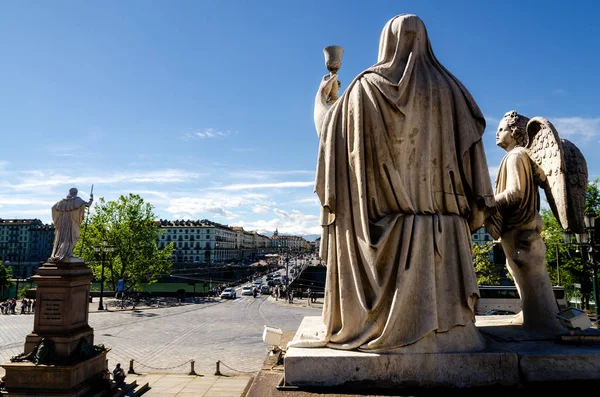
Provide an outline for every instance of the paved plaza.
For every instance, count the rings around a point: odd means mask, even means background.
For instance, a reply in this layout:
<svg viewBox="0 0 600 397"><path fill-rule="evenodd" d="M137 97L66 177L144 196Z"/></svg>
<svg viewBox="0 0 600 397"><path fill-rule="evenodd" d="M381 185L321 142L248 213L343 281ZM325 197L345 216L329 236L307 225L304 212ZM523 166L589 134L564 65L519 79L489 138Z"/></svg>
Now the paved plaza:
<svg viewBox="0 0 600 397"><path fill-rule="evenodd" d="M96 298L90 305L89 325L94 329L94 344L102 344L111 349L108 356L110 370L119 362L127 371L132 360L135 374L128 374L127 382L136 381L139 386L149 382L151 389L143 396L240 396L249 380L260 368L267 354L267 346L262 340L262 333L265 325L280 328L284 331L296 331L304 316L319 315L322 307L321 303L309 305L307 299L295 299L293 305L267 296L255 297L238 295L236 300L204 299L194 303L177 304L165 302L160 307L138 306L134 311L131 307L121 310L114 299L104 300L110 310L99 312ZM8 362L10 358L23 352L25 336L33 329L34 314L0 315L0 362ZM197 376L189 376L192 359ZM215 376L218 361L220 376ZM0 367L0 376L5 373Z"/></svg>

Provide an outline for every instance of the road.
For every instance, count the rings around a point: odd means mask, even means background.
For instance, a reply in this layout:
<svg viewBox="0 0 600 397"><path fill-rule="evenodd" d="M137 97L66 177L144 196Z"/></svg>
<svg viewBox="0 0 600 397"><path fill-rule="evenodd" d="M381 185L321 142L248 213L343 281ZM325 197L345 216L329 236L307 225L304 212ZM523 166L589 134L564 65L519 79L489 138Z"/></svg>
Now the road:
<svg viewBox="0 0 600 397"><path fill-rule="evenodd" d="M194 360L196 374L214 374L217 361L221 361L220 369L223 374L254 373L259 369L266 355L268 346L261 340L264 325L280 328L284 331L296 330L304 316L320 315L322 309L290 305L264 297L241 296L240 290L236 300L224 300L216 299L202 303L152 309L98 312L90 312L89 323L94 330L94 344L102 344L111 349L108 355L110 369L118 362L128 369L130 360L134 359L134 371L142 373L187 373L190 369L190 360ZM0 363L9 361L11 357L23 352L25 337L33 328L34 314L22 315L0 315ZM0 376L5 373L0 367Z"/></svg>

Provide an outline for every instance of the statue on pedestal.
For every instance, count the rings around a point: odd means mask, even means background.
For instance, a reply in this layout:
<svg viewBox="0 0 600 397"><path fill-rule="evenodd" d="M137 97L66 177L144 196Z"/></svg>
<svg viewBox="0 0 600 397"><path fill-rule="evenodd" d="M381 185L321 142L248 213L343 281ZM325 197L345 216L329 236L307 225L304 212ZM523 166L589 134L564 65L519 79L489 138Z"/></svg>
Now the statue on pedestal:
<svg viewBox="0 0 600 397"><path fill-rule="evenodd" d="M68 262L75 258L73 251L76 243L79 239L80 235L80 227L84 219L85 209L91 205L93 201L93 194L90 194L90 198L87 202L79 197L77 188L71 188L68 195L63 199L56 203L52 208L52 217L55 228L55 236L52 254L48 262Z"/></svg>
<svg viewBox="0 0 600 397"><path fill-rule="evenodd" d="M550 336L565 330L555 316L559 311L547 270L545 258L546 247L540 235L543 225L540 213L540 199L538 187L543 188L553 213L563 228L578 234L583 231L584 208L588 175L586 162L578 148L569 141L559 137L552 123L541 117L530 119L511 110L505 114L499 125L495 142L506 151L498 170L495 195L498 211L485 220L485 227L495 239L500 239L506 258L507 267L514 279L524 307L514 323L523 323L523 329L533 336Z"/></svg>
<svg viewBox="0 0 600 397"><path fill-rule="evenodd" d="M337 89L337 74L328 74L323 78L315 100L315 124L320 141L315 188L321 203L322 227L320 254L327 266L323 319L325 330L320 334L293 341L288 347L319 347L370 352L460 352L482 350L486 345L474 324L476 305L479 295L472 259L471 232L481 227L488 211L496 207L482 140L485 124L484 117L467 89L434 57L425 26L418 16L403 14L395 17L386 24L381 35L378 62L357 76L335 103L328 108L332 90Z"/></svg>

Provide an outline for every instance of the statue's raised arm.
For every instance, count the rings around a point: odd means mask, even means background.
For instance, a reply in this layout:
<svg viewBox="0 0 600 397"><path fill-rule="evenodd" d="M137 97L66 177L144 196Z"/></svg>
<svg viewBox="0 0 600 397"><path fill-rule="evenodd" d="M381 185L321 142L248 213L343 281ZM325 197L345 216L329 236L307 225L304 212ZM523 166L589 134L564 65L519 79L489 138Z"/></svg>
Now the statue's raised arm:
<svg viewBox="0 0 600 397"><path fill-rule="evenodd" d="M542 117L533 117L527 125L528 144L526 148L531 159L537 167L538 183L543 189L553 213L563 229L576 233L583 233L583 225L586 189L588 178L587 163L580 151L573 143L565 139L560 138L556 129L550 121Z"/></svg>
<svg viewBox="0 0 600 397"><path fill-rule="evenodd" d="M340 84L337 73L341 67L343 51L343 48L339 46L329 46L323 49L325 59L325 63L329 73L323 77L316 95L314 109L314 119L315 125L319 139L322 135L322 128L329 106L333 105L337 101L339 94L339 90Z"/></svg>

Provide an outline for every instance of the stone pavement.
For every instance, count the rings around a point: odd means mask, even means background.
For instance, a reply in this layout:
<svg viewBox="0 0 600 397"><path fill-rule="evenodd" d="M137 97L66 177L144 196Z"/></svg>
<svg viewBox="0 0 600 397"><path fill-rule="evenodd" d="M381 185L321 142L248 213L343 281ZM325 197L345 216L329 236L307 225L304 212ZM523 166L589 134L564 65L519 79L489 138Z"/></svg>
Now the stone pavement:
<svg viewBox="0 0 600 397"><path fill-rule="evenodd" d="M126 383L135 381L139 388L147 383L151 389L142 394L146 397L238 397L246 396L253 380L259 373L253 375L245 374L237 374L232 376L224 375L209 375L199 376L176 374L159 374L155 373L143 374L127 374ZM270 301L283 305L299 307L309 307L322 308L323 300L319 298L316 303L312 303L306 298L301 299L295 298L292 304L283 299L277 299L269 296ZM163 307L175 306L180 304L175 298L162 301L159 307L141 302L136 306L136 310L151 310ZM132 310L131 305L121 310L119 300L112 298L103 298L103 303L109 307L107 313L113 311ZM270 394L276 389L273 382L261 382L260 385L271 390L262 390ZM94 298L89 307L90 312L98 312L98 298ZM257 390L257 383L254 387L253 396L260 396L261 391ZM277 377L277 368L269 372ZM264 365L271 365L267 358ZM288 338L292 337L295 332L290 332Z"/></svg>
<svg viewBox="0 0 600 397"><path fill-rule="evenodd" d="M244 392L252 376L248 375L232 376L215 376L211 375L201 376L195 376L176 374L128 374L126 380L129 383L135 380L140 387L148 382L150 389L141 395L144 397L231 397L239 397L244 395Z"/></svg>

